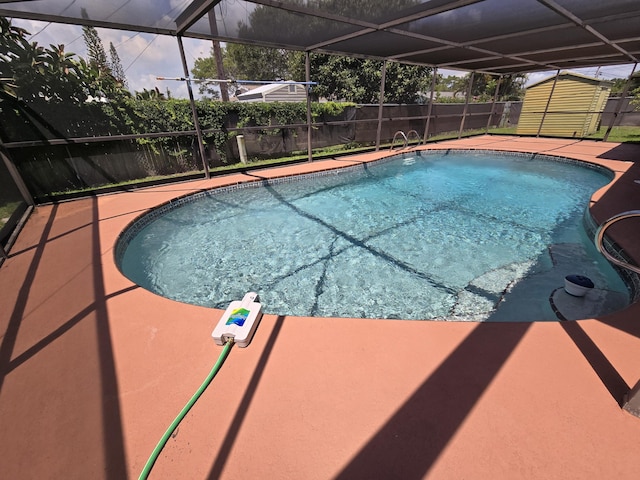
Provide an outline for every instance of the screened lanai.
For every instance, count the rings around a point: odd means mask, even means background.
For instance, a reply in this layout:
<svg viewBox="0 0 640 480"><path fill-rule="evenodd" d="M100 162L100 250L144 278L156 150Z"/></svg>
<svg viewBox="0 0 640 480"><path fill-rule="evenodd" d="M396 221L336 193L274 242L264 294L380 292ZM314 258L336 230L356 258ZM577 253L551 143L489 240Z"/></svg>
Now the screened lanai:
<svg viewBox="0 0 640 480"><path fill-rule="evenodd" d="M637 28L640 18L637 2L633 0L618 0L607 2L588 0L433 0L429 1L401 0L396 1L378 0L343 2L314 1L170 0L157 1L133 0L110 2L55 0L1 1L0 15L5 16L207 39L275 46L306 51L315 51L364 56L433 66L499 74L635 63L640 53L640 36Z"/></svg>
<svg viewBox="0 0 640 480"><path fill-rule="evenodd" d="M517 313L505 323L421 321L264 315L249 349L235 348L216 379L168 441L149 478L272 479L488 479L521 478L637 479L639 422L623 405L639 408L640 303L614 314L574 321L521 322ZM216 130L206 125L198 133L201 102L192 101L181 113L193 114L190 130L130 133L110 127L72 135L21 110L34 124L11 123L15 137L0 143L0 191L18 204L7 225L18 222L37 203L0 270L0 441L2 478L137 478L165 428L203 379L218 353L210 332L224 311L176 302L147 291L122 276L113 254L119 237L139 216L189 195L209 190L348 166L362 168L396 152L380 151L271 168L245 169L207 179L203 178ZM482 1L332 0L197 1L171 0L0 0L0 16L145 32L173 37L178 45L188 37L377 59L383 68L397 62L497 76L595 66L635 65L640 54L640 6L637 0L486 0ZM425 150L490 150L521 153L528 158L551 155L608 169L617 180L594 194L587 208L599 224L627 209L639 208L640 145L568 138L534 138L510 135L478 135L420 146ZM150 142L165 138L171 160L195 169L194 181L124 189L111 196L94 189L73 202L47 196L46 184L115 180L108 163L120 163L127 169L155 161ZM455 118L435 110L416 115L404 104L400 116L413 117L420 135L429 130L425 123L450 121L457 135L465 124L485 126L494 114L491 104L480 113L467 96ZM637 266L640 255L637 219L614 226L611 238ZM399 121L381 101L362 123L376 134ZM31 169L43 172L26 182L21 177ZM306 135L312 124L303 122L296 127ZM437 234L433 240L447 247L446 240Z"/></svg>
<svg viewBox="0 0 640 480"><path fill-rule="evenodd" d="M176 37L185 75L179 80L188 83L191 100L192 126L188 131L146 132L173 145L171 155L187 165L182 170L200 170L208 178L211 159L219 158L219 144L210 139L227 132L226 128L209 128L200 121L193 100L192 84L182 42L184 37L281 48L306 52L308 65L310 53L325 53L381 60L382 69L379 107L355 125L369 125L371 142L379 149L382 137L388 141L399 127L392 121L407 120L407 128L426 141L434 127L434 119L461 133L466 128L495 125L509 115L508 108L459 106L455 114L432 108L434 86L427 107L417 112L408 107L397 111L384 109L385 70L390 61L434 69L453 69L477 75L488 74L498 78L531 72L567 70L595 66L633 65L632 76L640 53L640 10L635 0L598 1L588 0L461 0L455 1L377 0L342 2L317 0L255 1L233 0L123 0L115 2L97 2L93 0L0 1L0 16L15 19L25 19L145 32ZM112 128L70 133L46 118L43 126L36 127L37 135L21 130L16 134L2 139L4 167L15 181L14 196L27 205L51 199L50 192L64 190L69 183L75 189L121 180L100 166L85 178L78 165L100 155L82 150L81 145L114 146L117 142L136 141L141 135ZM312 129L331 124L326 119L320 124L312 124L311 106L308 100L306 118L289 127L298 141L292 149L307 149L308 160L312 159ZM64 159L64 166L24 182L22 176L36 170L31 159L37 155L39 163L51 162L51 155ZM63 169L67 169L83 181L66 178L51 186L44 185ZM118 146L113 156L147 155ZM615 105L608 118L612 125L623 105ZM354 136L343 129L332 135L353 140ZM341 118L333 123L337 130L350 119ZM235 142L228 142L227 148L236 152ZM307 64L306 84L312 84ZM257 125L253 130L260 134L264 131Z"/></svg>

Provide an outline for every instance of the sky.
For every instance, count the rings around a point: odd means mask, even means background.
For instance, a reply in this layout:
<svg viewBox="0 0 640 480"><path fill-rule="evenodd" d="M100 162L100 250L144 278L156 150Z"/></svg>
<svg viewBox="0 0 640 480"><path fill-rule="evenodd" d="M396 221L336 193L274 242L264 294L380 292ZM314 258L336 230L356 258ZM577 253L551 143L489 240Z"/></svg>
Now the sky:
<svg viewBox="0 0 640 480"><path fill-rule="evenodd" d="M158 88L163 93L169 88L172 98L188 98L186 82L157 80L156 77L185 77L180 57L176 37L98 28L97 30L108 56L110 41L115 46L127 78L129 90L133 92ZM86 58L86 47L80 26L14 19L12 23L25 29L31 34L30 41L35 41L41 46L64 44L65 50ZM613 67L578 69L573 71L589 76L610 80L614 78L628 78L634 65L622 65ZM189 70L193 68L196 58L209 56L212 44L208 41L184 38L183 43ZM554 75L555 71L529 73L527 86ZM439 69L440 74L463 76L467 72ZM193 93L198 96L197 87Z"/></svg>
<svg viewBox="0 0 640 480"><path fill-rule="evenodd" d="M100 28L96 28L108 57L110 41L115 46L127 79L129 90L133 92L157 88L164 93L168 87L173 98L188 98L188 92L185 82L156 80L156 77L185 77L180 57L178 43L175 37ZM87 51L82 32L82 27L78 26L19 19L13 19L11 24L24 28L31 34L29 41L36 42L41 46L64 44L66 52L70 52L82 57L87 58ZM189 70L193 67L196 58L209 56L212 44L208 41L184 38L183 43ZM193 94L197 94L196 87Z"/></svg>

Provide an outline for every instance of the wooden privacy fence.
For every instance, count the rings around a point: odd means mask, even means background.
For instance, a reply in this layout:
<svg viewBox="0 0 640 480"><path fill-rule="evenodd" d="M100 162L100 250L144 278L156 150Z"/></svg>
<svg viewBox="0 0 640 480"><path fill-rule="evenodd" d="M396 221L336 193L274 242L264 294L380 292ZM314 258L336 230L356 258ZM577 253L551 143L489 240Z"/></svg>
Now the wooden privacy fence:
<svg viewBox="0 0 640 480"><path fill-rule="evenodd" d="M72 191L85 191L128 182L189 174L202 175L203 167L195 131L183 131L135 135L118 135L40 140L5 143L4 147L17 167L32 195L41 202ZM237 119L227 119L225 129L202 129L207 163L210 167L238 163L236 135L243 134L249 159L274 158L307 151L307 124L303 121L280 126L271 118L266 125L238 125ZM430 117L428 105L384 105L380 119L381 143L389 143L396 132L416 130L422 138L429 118L427 137L446 132L459 132L465 105L457 103L432 104ZM341 114L319 118L312 124L311 145L314 150L338 145L361 146L375 145L380 111L378 105L346 106ZM517 125L522 102L497 102L494 107L492 103L470 103L463 124L465 130L475 130L490 127ZM613 109L607 106L604 116Z"/></svg>

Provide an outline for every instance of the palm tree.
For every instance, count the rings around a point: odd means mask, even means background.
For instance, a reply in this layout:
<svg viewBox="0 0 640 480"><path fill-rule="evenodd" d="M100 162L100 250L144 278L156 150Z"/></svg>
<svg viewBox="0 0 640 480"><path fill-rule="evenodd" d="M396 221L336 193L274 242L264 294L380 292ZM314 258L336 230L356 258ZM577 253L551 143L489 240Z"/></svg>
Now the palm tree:
<svg viewBox="0 0 640 480"><path fill-rule="evenodd" d="M135 98L138 100L166 100L165 95L159 91L159 90L156 86L154 89L148 90L145 88L141 91L135 91Z"/></svg>

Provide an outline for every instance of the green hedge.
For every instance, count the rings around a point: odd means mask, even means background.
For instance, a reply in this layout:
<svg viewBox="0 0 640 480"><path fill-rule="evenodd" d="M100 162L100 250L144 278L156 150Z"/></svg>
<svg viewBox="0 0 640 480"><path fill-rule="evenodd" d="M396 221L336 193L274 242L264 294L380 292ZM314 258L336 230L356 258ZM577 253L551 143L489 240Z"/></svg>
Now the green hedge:
<svg viewBox="0 0 640 480"><path fill-rule="evenodd" d="M306 103L249 103L206 101L196 101L197 112L206 145L211 145L219 155L222 163L229 161L228 140L237 134L229 129L237 128L297 124L306 123ZM134 133L187 131L195 128L193 124L190 103L186 100L168 100L164 101L132 101L133 112L139 120ZM328 103L312 103L312 121L325 121L341 114L345 108L354 104L328 102ZM261 135L280 135L280 129L259 130ZM161 138L149 138L146 142L152 145L157 145L168 140Z"/></svg>
<svg viewBox="0 0 640 480"><path fill-rule="evenodd" d="M3 118L1 135L4 141L9 142L61 138L70 138L132 134L191 131L195 129L189 101L181 99L153 100L144 100L128 97L117 103L106 103L94 102L83 105L71 105L62 103L44 102L29 104L5 97L0 102L0 112ZM306 123L306 103L249 103L200 100L195 105L206 145L211 145L218 153L223 164L228 160L227 143L235 134L227 130L235 128ZM313 121L326 121L340 115L345 108L354 104L329 102L312 104ZM145 139L140 139L139 143L155 150L168 146L167 142L175 143L167 137L157 138L150 137ZM279 135L278 129L260 131L265 135Z"/></svg>

